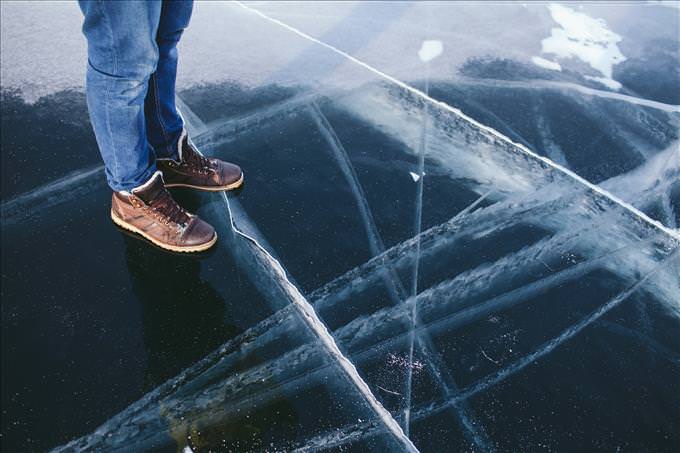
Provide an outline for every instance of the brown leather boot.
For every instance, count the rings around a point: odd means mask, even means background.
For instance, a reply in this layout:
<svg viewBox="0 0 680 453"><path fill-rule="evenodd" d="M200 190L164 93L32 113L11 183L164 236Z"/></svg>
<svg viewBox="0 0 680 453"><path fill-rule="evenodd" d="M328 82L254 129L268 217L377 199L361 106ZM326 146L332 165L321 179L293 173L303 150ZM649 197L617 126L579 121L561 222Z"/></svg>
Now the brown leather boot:
<svg viewBox="0 0 680 453"><path fill-rule="evenodd" d="M240 166L213 158L204 157L191 142L184 131L179 140L179 160L167 159L157 159L157 167L162 172L166 187L188 187L208 191L220 191L236 189L242 185L244 178Z"/></svg>
<svg viewBox="0 0 680 453"><path fill-rule="evenodd" d="M213 227L196 216L187 212L177 204L165 187L160 172L156 172L149 181L129 192L114 192L112 198L111 219L119 226L142 236L158 246L165 249L177 252L197 252L206 250L216 243L217 236Z"/></svg>

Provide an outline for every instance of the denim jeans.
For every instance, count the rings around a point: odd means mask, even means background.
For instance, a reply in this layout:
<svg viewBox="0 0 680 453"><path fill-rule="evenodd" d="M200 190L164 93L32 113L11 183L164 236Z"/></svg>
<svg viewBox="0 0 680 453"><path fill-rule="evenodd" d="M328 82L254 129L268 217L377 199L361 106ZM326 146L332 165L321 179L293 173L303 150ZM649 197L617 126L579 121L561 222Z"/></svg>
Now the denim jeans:
<svg viewBox="0 0 680 453"><path fill-rule="evenodd" d="M101 155L105 164L107 180L114 191L130 190L146 182L156 171L156 158L178 158L177 142L184 127L183 121L175 106L175 86L178 56L176 47L184 29L188 26L193 6L192 1L78 1L84 16L83 30L88 46L88 63L86 79L87 103L91 121Z"/></svg>

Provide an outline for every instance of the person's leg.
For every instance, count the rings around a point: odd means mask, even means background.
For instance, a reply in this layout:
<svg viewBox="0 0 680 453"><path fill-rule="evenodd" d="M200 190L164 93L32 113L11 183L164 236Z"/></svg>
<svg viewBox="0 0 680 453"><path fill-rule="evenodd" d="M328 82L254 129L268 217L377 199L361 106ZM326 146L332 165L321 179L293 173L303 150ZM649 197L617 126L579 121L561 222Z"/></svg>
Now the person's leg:
<svg viewBox="0 0 680 453"><path fill-rule="evenodd" d="M149 180L156 171L155 156L147 141L144 107L149 78L155 72L159 54L156 38L162 6L160 1L78 1L84 16L83 32L88 41L88 64L86 80L87 103L91 121L100 151L105 164L107 180L114 191L129 191Z"/></svg>
<svg viewBox="0 0 680 453"><path fill-rule="evenodd" d="M156 156L147 139L144 105L151 75L156 72L159 52L156 38L163 4L159 1L79 1L85 17L83 30L88 42L87 98L91 121L105 165L108 182L113 190L110 216L114 223L145 238L160 247L177 252L196 252L208 249L217 241L217 235L210 225L180 207L165 188L161 172L156 168Z"/></svg>
<svg viewBox="0 0 680 453"><path fill-rule="evenodd" d="M193 5L193 1L164 1L156 39L159 51L159 59L157 71L151 76L145 104L148 142L154 147L157 158L157 167L162 173L166 187L187 187L212 191L232 190L241 186L243 182L243 173L237 165L203 157L186 135L183 119L178 112L175 103L175 85L178 59L177 44L190 19Z"/></svg>
<svg viewBox="0 0 680 453"><path fill-rule="evenodd" d="M166 158L179 159L177 145L184 127L184 123L176 108L175 101L175 88L178 58L177 45L184 30L189 24L193 6L193 1L163 1L156 39L159 53L159 58L156 72L150 76L148 90L145 101L146 130L148 141L155 151L158 158Z"/></svg>

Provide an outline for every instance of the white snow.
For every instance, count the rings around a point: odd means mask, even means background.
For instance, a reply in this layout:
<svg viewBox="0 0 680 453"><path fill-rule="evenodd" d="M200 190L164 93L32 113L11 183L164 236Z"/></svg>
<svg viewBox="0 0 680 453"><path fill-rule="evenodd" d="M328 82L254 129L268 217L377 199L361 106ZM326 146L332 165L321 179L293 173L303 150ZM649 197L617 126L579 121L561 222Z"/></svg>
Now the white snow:
<svg viewBox="0 0 680 453"><path fill-rule="evenodd" d="M551 70L560 71L562 69L560 64L556 62L545 59L537 56L532 56L531 60L534 64L540 67Z"/></svg>
<svg viewBox="0 0 680 453"><path fill-rule="evenodd" d="M542 52L556 55L559 58L578 58L589 65L604 77L590 78L599 82L615 90L621 89L621 84L612 78L613 66L626 60L626 58L621 52L617 44L622 40L621 36L610 30L604 20L590 17L586 14L562 5L553 3L547 6L553 19L561 28L553 28L550 36L542 41Z"/></svg>
<svg viewBox="0 0 680 453"><path fill-rule="evenodd" d="M443 45L441 41L437 40L424 40L418 54L419 58L424 62L428 62L436 58L443 53Z"/></svg>
<svg viewBox="0 0 680 453"><path fill-rule="evenodd" d="M615 80L605 77L597 77L585 75L584 78L598 82L613 90L618 90L621 88L621 84Z"/></svg>

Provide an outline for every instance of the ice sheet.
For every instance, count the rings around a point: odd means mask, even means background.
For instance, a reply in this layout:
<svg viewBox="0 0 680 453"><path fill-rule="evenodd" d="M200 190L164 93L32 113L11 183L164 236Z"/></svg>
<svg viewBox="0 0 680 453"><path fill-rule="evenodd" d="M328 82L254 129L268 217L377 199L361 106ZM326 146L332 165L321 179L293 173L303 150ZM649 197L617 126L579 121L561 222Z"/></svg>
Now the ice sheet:
<svg viewBox="0 0 680 453"><path fill-rule="evenodd" d="M130 303L121 319L130 340L104 356L114 359L134 350L135 338L151 346L114 370L130 370L114 399L103 399L104 384L91 384L78 412L91 415L74 428L74 409L60 415L65 431L55 434L42 422L40 448L63 444L61 451L168 448L286 451L354 450L361 451L491 451L588 448L560 432L549 406L559 406L580 437L613 451L621 438L643 450L663 450L677 442L677 422L666 409L679 401L669 380L680 371L680 288L675 193L677 147L675 105L627 92L615 93L567 79L506 80L469 74L442 82L447 65L471 63L468 57L493 48L495 57L516 58L529 65L552 18L546 6L500 8L481 19L477 5L415 4L316 4L309 8L266 3L198 5L204 30L183 43L204 82L181 91L178 103L195 144L205 153L240 163L246 172L246 185L237 195L174 193L218 229L220 249L206 257L181 259L147 251L143 243L121 236L106 223L107 194L99 166L68 171L3 200L3 344L20 330L31 317L47 299L66 310L73 338L94 336L78 321L83 305L94 299L105 308L117 297ZM566 102L587 112L601 131L619 128L634 146L592 156L578 153L562 137L578 131L554 121L552 102ZM473 20L479 32L518 18L536 18L524 33L501 29L506 51L490 40L455 47L455 37L471 36L460 24ZM76 372L90 355L71 350L78 343L49 321L56 345L76 357ZM612 412L643 417L658 406L656 430L632 429ZM46 347L30 367L35 375L48 375L54 355ZM512 115L532 124L547 152L539 152ZM589 159L604 168L601 181L581 175ZM627 394L628 382L638 382L648 399ZM604 432L594 421L605 409L612 421ZM652 199L662 194L662 218L652 216ZM480 115L456 108L455 99L467 99ZM480 93L508 101L475 105ZM147 367L153 378L141 392L139 382ZM47 264L30 267L39 248ZM97 351L113 336L105 332L94 345ZM46 399L43 421L57 413ZM102 312L93 324L106 325L111 316ZM81 239L83 221L93 233ZM19 444L20 431L11 431L11 441ZM63 386L66 402L75 389ZM161 290L169 274L174 284ZM171 310L183 306L181 320ZM85 291L85 281L100 289ZM17 414L22 404L10 400ZM510 66L512 74L527 66ZM116 252L125 243L125 257ZM465 71L488 70L482 65Z"/></svg>

